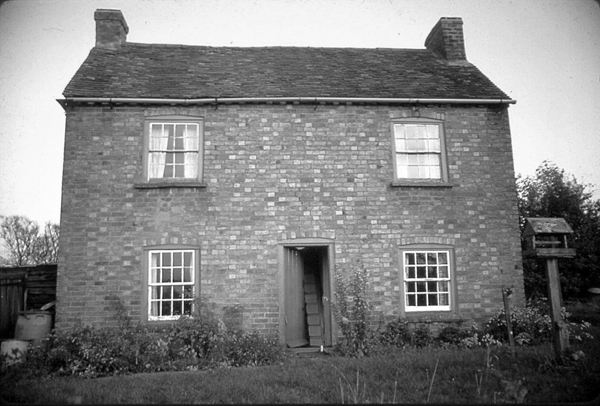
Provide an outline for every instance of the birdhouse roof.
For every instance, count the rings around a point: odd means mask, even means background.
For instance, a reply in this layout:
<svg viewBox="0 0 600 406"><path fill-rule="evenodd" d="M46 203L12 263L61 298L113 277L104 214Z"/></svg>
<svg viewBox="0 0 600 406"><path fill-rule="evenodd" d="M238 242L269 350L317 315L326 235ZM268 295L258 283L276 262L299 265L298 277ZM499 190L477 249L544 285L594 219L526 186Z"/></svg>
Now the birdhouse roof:
<svg viewBox="0 0 600 406"><path fill-rule="evenodd" d="M536 235L553 234L572 234L573 230L563 218L526 218L525 228L522 234L523 237L527 237Z"/></svg>

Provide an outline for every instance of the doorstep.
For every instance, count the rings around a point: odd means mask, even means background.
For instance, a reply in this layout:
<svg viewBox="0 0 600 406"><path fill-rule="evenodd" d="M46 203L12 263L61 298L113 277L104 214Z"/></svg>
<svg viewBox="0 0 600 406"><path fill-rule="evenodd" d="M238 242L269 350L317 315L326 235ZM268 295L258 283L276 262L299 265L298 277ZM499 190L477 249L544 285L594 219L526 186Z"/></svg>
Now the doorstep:
<svg viewBox="0 0 600 406"><path fill-rule="evenodd" d="M321 351L322 346L314 346L310 347L308 346L306 347L291 348L290 350L298 356L303 357L312 357L330 355L331 349L326 347Z"/></svg>

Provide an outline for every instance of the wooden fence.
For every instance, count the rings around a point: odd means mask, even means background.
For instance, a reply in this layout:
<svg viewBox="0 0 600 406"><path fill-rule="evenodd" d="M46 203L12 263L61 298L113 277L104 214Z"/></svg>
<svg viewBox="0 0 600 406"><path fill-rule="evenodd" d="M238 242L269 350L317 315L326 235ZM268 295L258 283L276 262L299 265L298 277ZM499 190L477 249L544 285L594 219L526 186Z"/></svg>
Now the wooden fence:
<svg viewBox="0 0 600 406"><path fill-rule="evenodd" d="M43 305L56 300L56 286L57 264L42 265L18 267L0 267L0 339L13 338L19 311L29 310L39 310Z"/></svg>

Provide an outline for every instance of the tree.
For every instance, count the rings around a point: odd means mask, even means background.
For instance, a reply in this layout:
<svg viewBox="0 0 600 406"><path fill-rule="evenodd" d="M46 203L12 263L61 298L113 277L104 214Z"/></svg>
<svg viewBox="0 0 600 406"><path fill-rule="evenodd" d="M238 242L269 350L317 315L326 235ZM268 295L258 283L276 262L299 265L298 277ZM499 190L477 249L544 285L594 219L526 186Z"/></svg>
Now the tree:
<svg viewBox="0 0 600 406"><path fill-rule="evenodd" d="M42 233L38 224L24 216L11 216L7 217L2 217L2 221L0 225L0 235L6 252L6 256L2 262L15 266L32 265L57 262L58 252L59 226L51 223L47 223Z"/></svg>
<svg viewBox="0 0 600 406"><path fill-rule="evenodd" d="M579 296L592 286L600 286L600 200L592 200L591 186L578 183L576 178L548 161L544 161L537 169L534 177L518 178L517 183L519 197L518 201L521 231L526 217L563 217L575 232L570 240L571 247L578 251L574 259L560 261L561 284L564 297ZM543 262L533 259L524 260L525 291L528 297L545 296L546 292L545 270Z"/></svg>

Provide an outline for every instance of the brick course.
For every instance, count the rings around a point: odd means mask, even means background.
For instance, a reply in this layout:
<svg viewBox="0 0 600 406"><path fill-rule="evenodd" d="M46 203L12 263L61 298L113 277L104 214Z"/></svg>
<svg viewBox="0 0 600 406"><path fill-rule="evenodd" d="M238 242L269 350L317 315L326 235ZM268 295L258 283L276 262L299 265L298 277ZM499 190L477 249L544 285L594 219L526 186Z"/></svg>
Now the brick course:
<svg viewBox="0 0 600 406"><path fill-rule="evenodd" d="M482 322L502 308L501 286L515 286L515 306L524 302L515 183L507 107L439 105L413 107L377 105L232 104L206 107L118 106L78 105L67 107L61 225L61 247L58 272L57 328L67 328L77 320L96 326L116 326L115 315L106 310L110 294L122 299L131 318L141 319L143 247L158 244L184 244L200 246L201 296L223 308L239 307L244 328L273 333L279 325L279 277L277 242L297 238L316 237L334 239L336 272L343 272L350 262L359 258L370 272L370 297L375 313L391 318L399 315L400 300L398 247L409 243L433 243L454 245L460 320ZM204 116L205 157L203 174L207 188L135 189L134 184L142 181L143 126L145 117L170 114ZM449 188L393 187L391 120L416 115L444 120L450 182L456 186Z"/></svg>

